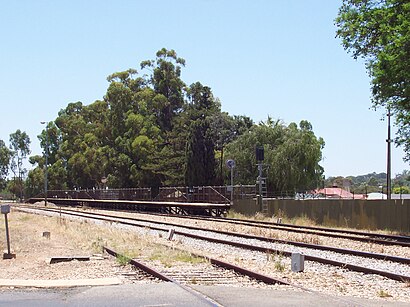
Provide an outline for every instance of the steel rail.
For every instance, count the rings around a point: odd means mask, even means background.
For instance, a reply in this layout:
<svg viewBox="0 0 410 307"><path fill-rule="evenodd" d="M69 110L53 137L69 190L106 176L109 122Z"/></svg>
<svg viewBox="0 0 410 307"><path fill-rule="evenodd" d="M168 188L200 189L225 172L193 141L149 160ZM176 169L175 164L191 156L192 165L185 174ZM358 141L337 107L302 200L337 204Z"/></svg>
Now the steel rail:
<svg viewBox="0 0 410 307"><path fill-rule="evenodd" d="M326 233L312 233L327 236L328 236L328 233L343 233L367 237L368 238L363 238L351 236L347 236L344 238L355 240L369 241L382 244L392 245L410 246L410 236L402 235L392 235L360 231L339 229L314 226L305 226L282 223L278 223L265 221L248 220L231 218L209 216L187 215L180 215L149 212L144 212L144 214L172 217L187 219L208 220L220 222L235 223L233 224L239 223L252 226L257 225L279 226L281 230L287 230L285 227L291 228L315 230L324 232ZM122 212L130 212L125 210L115 210ZM276 228L268 227L272 230ZM384 238L385 240L379 238Z"/></svg>
<svg viewBox="0 0 410 307"><path fill-rule="evenodd" d="M349 230L338 229L314 226L307 226L295 225L283 223L279 223L264 221L256 221L239 219L229 218L216 218L210 217L211 219L220 220L228 220L233 221L244 222L254 224L258 224L271 225L285 227L301 229L305 229L321 231L328 232L340 233L344 233L362 236L366 236L370 238L382 238L390 240L395 240L398 242L410 242L410 236L400 235L392 235L377 233Z"/></svg>
<svg viewBox="0 0 410 307"><path fill-rule="evenodd" d="M191 216L185 215L183 216L177 215L146 213L152 215L167 216L180 218L219 222L224 223L239 224L249 226L256 226L267 229L274 229L298 233L309 234L313 234L323 236L353 240L363 242L368 242L386 245L394 245L406 247L410 247L410 237L406 236L402 236L388 235L376 233L369 233L357 231L328 228L309 226L303 226L270 222L227 218L223 218ZM343 233L351 234L356 236L343 235ZM368 237L356 237L360 235ZM311 229L305 231L301 229ZM311 230L318 230L316 231L309 231ZM377 239L379 238L386 238L384 239ZM296 228L294 229L288 229L290 228Z"/></svg>
<svg viewBox="0 0 410 307"><path fill-rule="evenodd" d="M331 237L348 239L365 242L369 242L387 245L396 245L406 247L410 247L410 236L400 235L390 235L378 233L363 232L359 231L330 228L311 226L304 226L288 224L263 221L248 220L231 218L209 216L187 215L180 215L163 213L143 212L145 214L160 216L172 217L184 219L192 219L225 223L238 224L249 226L258 226L262 228L275 229L299 233L314 234ZM320 232L317 232L302 231L298 229L305 229L316 230ZM357 236L339 235L334 233L358 235ZM121 212L131 212L124 210L115 210ZM295 229L288 229L285 227L292 228L297 228ZM366 237L356 237L361 235ZM379 238L385 238L383 239L377 239Z"/></svg>
<svg viewBox="0 0 410 307"><path fill-rule="evenodd" d="M357 304L358 303L347 299L342 299L344 298L330 296L323 293L319 292L294 284L292 284L281 279L273 278L269 276L252 271L245 268L241 267L219 260L198 254L197 253L189 252L192 256L201 257L206 259L212 264L221 267L228 270L232 270L242 275L244 275L256 280L269 284L280 284L289 286L308 292L316 294L320 296L323 296L333 300L340 301L349 305L353 305L362 306ZM186 252L185 250L178 248L174 247L172 248L176 249L180 251Z"/></svg>
<svg viewBox="0 0 410 307"><path fill-rule="evenodd" d="M323 236L348 239L364 242L368 242L386 245L394 245L406 247L410 247L410 236L404 236L388 235L377 233L369 233L357 231L329 228L309 226L303 226L262 221L258 221L220 217L220 218L208 216L178 215L174 215L157 213L147 212L146 214L152 215L173 217L185 219L192 219L225 223L238 224L249 226L256 226L268 229L275 229L285 231L307 234L314 234ZM338 233L342 234L345 233L349 234L366 236L368 237L362 237L343 235L336 234ZM319 231L320 232L310 231L304 231L300 229L310 229ZM378 237L383 238L387 239L378 239ZM297 228L295 229L287 229L289 228Z"/></svg>
<svg viewBox="0 0 410 307"><path fill-rule="evenodd" d="M253 279L269 284L273 284L292 285L284 280L273 278L269 276L252 271L242 267L238 266L219 260L206 256L200 255L192 252L188 252L193 256L203 258L207 260L212 264L225 269L232 270L242 275L247 276ZM150 267L139 262L134 259L130 259L130 263L147 273L162 280L167 281L174 282L175 280L157 271ZM110 254L116 257L120 254L106 247L103 248ZM178 250L186 252L186 251L179 249Z"/></svg>
<svg viewBox="0 0 410 307"><path fill-rule="evenodd" d="M373 269L350 264L309 255L305 255L305 259L325 264L328 264L339 267L346 268L353 271L366 273L369 274L375 274L387 277L394 280L405 282L410 282L410 276L407 276ZM292 253L280 250L247 244L245 243L234 242L220 239L197 235L175 230L174 234L177 234L188 237L201 240L233 246L245 249L268 253L278 253L287 256L291 256ZM148 227L145 225L139 224L107 218L107 215L96 213L86 213L70 210L68 212L64 212L64 214L81 217L118 223L131 226L144 227ZM170 229L163 227L149 226L150 229L167 232ZM40 208L35 208L40 210L49 211L60 212L59 210ZM118 219L132 219L130 218L114 217ZM151 223L164 224L161 222L151 222ZM212 230L205 230L208 231L215 232ZM184 227L183 225L178 227ZM151 221L144 221L147 222Z"/></svg>
<svg viewBox="0 0 410 307"><path fill-rule="evenodd" d="M100 213L91 213L65 209L70 212L78 212L86 214L102 216L110 218L115 218L135 221L148 223L161 224L169 226L180 227L195 230L204 231L208 231L220 234L251 239L258 240L271 243L278 242L276 243L287 244L300 247L309 248L327 251L330 251L343 254L358 256L367 258L384 260L389 261L405 264L410 264L410 258L398 257L385 254L380 254L355 250L338 248L336 247L313 244L306 243L265 237L226 231L210 229L195 226L183 225L176 224L163 221L148 221L144 219L128 217L120 217L118 216ZM42 210L51 211L55 211L55 209L47 208L41 208Z"/></svg>
<svg viewBox="0 0 410 307"><path fill-rule="evenodd" d="M221 304L216 303L213 299L209 297L199 293L191 288L184 285L175 280L140 262L134 259L129 259L127 262L148 274L166 282L171 282L183 289L192 295L198 298L202 301L211 306L218 306ZM106 252L114 257L123 256L125 255L121 255L113 250L106 247L103 247Z"/></svg>
<svg viewBox="0 0 410 307"><path fill-rule="evenodd" d="M375 274L390 278L391 279L404 282L410 282L410 276L407 276L373 269L354 265L315 256L305 255L305 260L313 261L324 264L327 264L339 267L346 268L352 271L360 272L368 274ZM176 231L175 230L175 234L178 234L196 239L217 243L229 245L249 250L262 252L269 253L275 253L290 257L293 253L280 250L258 246L251 245L243 243L235 242L219 239L206 237L187 233Z"/></svg>
<svg viewBox="0 0 410 307"><path fill-rule="evenodd" d="M396 245L406 247L410 247L410 242L397 241L393 241L374 238L368 237L359 237L348 235L344 235L340 232L336 231L337 233L322 232L307 230L297 229L293 229L285 228L288 226L281 226L282 224L267 225L259 224L258 227L269 229L275 229L279 230L295 232L296 233L311 234L335 238L339 238L358 241L363 242L368 242L375 243L383 245ZM243 225L253 226L257 225L257 223L239 222ZM304 226L299 226L302 227Z"/></svg>
<svg viewBox="0 0 410 307"><path fill-rule="evenodd" d="M163 221L148 221L144 219L128 217L122 217L101 213L96 213L80 212L81 213L102 216L110 218L115 218L140 222L159 224L176 227L181 227L193 230L206 231L213 232L219 234L257 240L272 243L277 242L275 243L287 244L300 247L334 252L338 253L363 257L367 258L384 260L404 264L410 264L410 258L400 257L384 254L380 254L349 249L345 249L329 246L292 241L253 235L212 229L204 228L196 226L182 225L177 224ZM66 210L72 212L78 212L80 211L72 210ZM48 209L42 208L45 210L55 210L53 209Z"/></svg>
<svg viewBox="0 0 410 307"><path fill-rule="evenodd" d="M263 228L276 229L280 230L306 234L313 234L330 237L347 239L365 242L369 242L386 245L396 245L406 247L410 247L410 236L391 235L348 230L311 226L304 226L271 222L263 221L258 221L219 217L207 216L186 215L153 213L154 212L146 212L147 214L163 216L169 216L181 218L187 218L205 220L209 220L236 224L240 223L243 225L253 226L257 225L259 227ZM99 203L104 202L108 203L111 202L127 202L129 201L103 200L87 200L87 201ZM181 203L165 202L167 203L159 202L152 202L153 205L165 205L179 204ZM133 201L134 204L145 203L142 201ZM343 233L347 234L356 235L356 236L343 235ZM128 212L125 210L118 210L115 211ZM63 200L73 200L71 199L60 199Z"/></svg>

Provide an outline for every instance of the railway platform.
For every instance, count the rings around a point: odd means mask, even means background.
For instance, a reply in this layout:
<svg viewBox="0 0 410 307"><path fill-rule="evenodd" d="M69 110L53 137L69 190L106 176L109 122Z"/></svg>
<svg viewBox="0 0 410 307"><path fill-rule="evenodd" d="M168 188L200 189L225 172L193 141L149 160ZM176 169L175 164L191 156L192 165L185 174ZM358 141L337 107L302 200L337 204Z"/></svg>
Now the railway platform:
<svg viewBox="0 0 410 307"><path fill-rule="evenodd" d="M92 199L55 198L49 198L48 202L52 203L58 206L73 207L77 206L103 209L126 210L137 212L155 212L169 214L192 215L214 216L218 217L226 214L230 208L230 204L222 203L210 203L188 202L169 202L163 201L141 200L136 201L128 200L114 200ZM30 198L27 202L32 204L44 201L44 198Z"/></svg>

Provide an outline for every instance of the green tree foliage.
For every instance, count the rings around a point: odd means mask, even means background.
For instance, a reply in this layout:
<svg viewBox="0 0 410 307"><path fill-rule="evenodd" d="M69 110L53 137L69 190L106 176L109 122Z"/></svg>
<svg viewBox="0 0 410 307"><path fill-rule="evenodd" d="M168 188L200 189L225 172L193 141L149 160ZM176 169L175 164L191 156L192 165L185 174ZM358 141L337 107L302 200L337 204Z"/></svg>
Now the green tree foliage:
<svg viewBox="0 0 410 307"><path fill-rule="evenodd" d="M44 192L44 173L42 169L38 167L36 168L35 168L29 172L24 184L25 186L25 195L28 197L36 196L37 195Z"/></svg>
<svg viewBox="0 0 410 307"><path fill-rule="evenodd" d="M184 121L187 125L189 130L188 141L186 149L185 182L188 186L209 185L215 184L216 180L216 176L215 144L212 134L210 123L212 116L220 113L220 104L218 100L214 99L211 89L207 86L203 86L199 81L190 86L187 92L188 98L188 104L183 115Z"/></svg>
<svg viewBox="0 0 410 307"><path fill-rule="evenodd" d="M185 179L186 185L190 186L213 185L215 182L215 175L216 163L214 151L214 144L209 133L210 130L208 121L202 120L197 120L192 125L190 129L189 141L187 147L187 161L185 169Z"/></svg>
<svg viewBox="0 0 410 307"><path fill-rule="evenodd" d="M10 160L11 156L11 152L10 151L5 144L3 140L0 140L0 179L5 179L8 173Z"/></svg>
<svg viewBox="0 0 410 307"><path fill-rule="evenodd" d="M410 194L410 187L408 186L395 186L397 187L393 187L393 193L396 194Z"/></svg>
<svg viewBox="0 0 410 307"><path fill-rule="evenodd" d="M306 191L317 187L322 182L323 169L319 164L322 158L321 150L324 146L324 142L322 138L317 138L313 133L311 124L306 121L301 121L299 127L293 123L287 126L280 121L274 121L268 117L268 120L255 126L247 133L240 136L234 141L227 145L227 157L235 160L237 173L236 177L236 181L246 184L255 184L257 176L255 149L256 146L263 146L265 151L265 172L267 172L267 182L269 190L278 193L283 193L291 194L298 191Z"/></svg>
<svg viewBox="0 0 410 307"><path fill-rule="evenodd" d="M217 168L218 184L223 185L225 181L225 177L228 176L228 170L224 166L224 149L226 145L233 141L238 137L243 134L248 132L254 124L252 120L246 116L240 116L234 115L232 118L228 113L224 112L219 112L214 114L210 118L210 125L212 137L217 151L216 155L216 159L219 160L219 167Z"/></svg>
<svg viewBox="0 0 410 307"><path fill-rule="evenodd" d="M387 106L395 115L397 124L399 128L396 143L403 146L406 153L405 160L410 161L410 2L401 0L344 0L335 22L338 28L337 36L341 38L344 48L352 53L354 58L362 57L366 60L366 64L372 83L373 103L374 107Z"/></svg>
<svg viewBox="0 0 410 307"><path fill-rule="evenodd" d="M20 199L24 198L23 197L23 180L27 170L23 166L23 162L27 157L30 153L30 139L28 135L24 132L19 129L14 133L10 134L10 143L9 147L11 152L11 159L10 168L12 171L14 176L13 180L12 191L15 195L19 195Z"/></svg>
<svg viewBox="0 0 410 307"><path fill-rule="evenodd" d="M49 167L49 177L50 189L67 187L88 188L101 186L101 179L108 179L107 185L111 187L124 187L147 186L156 187L166 184L170 185L185 184L184 171L187 164L187 155L186 151L189 135L194 122L207 118L216 112L220 112L220 104L213 96L211 90L198 82L187 89L180 77L185 61L177 56L175 51L163 49L158 51L156 60L142 62L140 66L151 74L139 76L137 70L131 69L108 76L109 85L103 101L97 101L85 107L81 102L70 103L65 109L60 111L55 122L48 125ZM213 141L207 128L200 131L201 135L195 134L200 138ZM39 136L42 148L46 147L46 130ZM44 168L44 159L39 158L31 161L40 168ZM214 157L213 146L208 146L210 149L207 155Z"/></svg>
<svg viewBox="0 0 410 307"><path fill-rule="evenodd" d="M86 188L98 186L103 176L104 163L106 159L105 150L105 137L108 130L106 117L108 108L105 102L97 101L85 107L81 102L71 103L64 109L60 111L55 123L57 130L49 129L49 155L51 163L49 169L50 189L61 187L57 179L66 179L67 185L71 187ZM46 136L42 136L41 144L45 146L44 140ZM57 148L56 153L52 148ZM53 185L57 182L57 186Z"/></svg>
<svg viewBox="0 0 410 307"><path fill-rule="evenodd" d="M393 180L393 185L400 186L406 186L410 187L410 171L408 170L403 170L402 173L396 174L395 178Z"/></svg>
<svg viewBox="0 0 410 307"><path fill-rule="evenodd" d="M272 163L277 159L276 154L287 155L286 146L292 147L295 153L292 158L300 164L292 165L293 177L283 173L280 178L275 178L276 174L271 176L271 182L281 189L288 189L292 187L313 185L312 171L322 172L316 164L313 155L321 156L314 147L320 141L315 138L309 122L301 122L299 129L296 125L287 127L280 124L275 129L273 122L255 127L251 119L245 116L231 116L225 112L221 112L221 103L213 94L211 88L198 82L186 86L180 76L186 61L178 56L174 50L161 49L156 55L156 59L141 62L142 76L135 68L111 74L107 79L109 83L104 98L89 105L78 102L70 103L58 113L58 117L53 122L49 122L39 137L44 153L48 151L48 183L49 189L93 188L107 186L111 188L140 187L150 187L156 189L161 186L198 185L215 185L222 182L222 172L217 162L223 162L223 148L228 148L230 143L242 140L247 149L238 154L253 155L254 140L258 139L262 143L275 148L276 144L283 144L282 150L270 154ZM26 187L30 194L43 192L45 155L32 157L29 162L37 167L29 174ZM244 183L255 179L255 162L248 157L243 156ZM284 177L289 181L296 177L298 181L294 185L288 182L284 187L281 181ZM254 138L246 145L248 133ZM306 151L305 155L296 151ZM253 174L245 176L245 171Z"/></svg>
<svg viewBox="0 0 410 307"><path fill-rule="evenodd" d="M10 162L11 154L10 150L8 149L3 140L0 140L0 190L3 190L6 186L6 178L8 174Z"/></svg>
<svg viewBox="0 0 410 307"><path fill-rule="evenodd" d="M148 80L152 85L156 94L162 95L162 99L158 99L158 102L161 102L158 109L158 123L161 128L166 131L171 131L174 117L181 111L184 104L184 94L183 90L185 86L184 82L180 79L182 66L185 66L185 60L178 57L175 51L163 48L157 52L155 61L151 60L141 62L141 69L148 68L152 69L152 73Z"/></svg>

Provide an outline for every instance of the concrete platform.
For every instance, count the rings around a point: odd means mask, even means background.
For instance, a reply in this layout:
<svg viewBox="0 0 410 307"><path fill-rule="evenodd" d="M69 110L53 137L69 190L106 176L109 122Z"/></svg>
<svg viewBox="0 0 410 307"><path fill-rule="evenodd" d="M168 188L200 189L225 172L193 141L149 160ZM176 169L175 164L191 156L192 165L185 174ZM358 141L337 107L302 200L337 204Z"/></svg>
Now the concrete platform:
<svg viewBox="0 0 410 307"><path fill-rule="evenodd" d="M93 286L99 286L118 285L123 283L119 278L99 278L97 279L86 279L66 280L62 279L58 280L30 280L8 279L0 279L0 287L23 287L46 288L65 288L70 287Z"/></svg>

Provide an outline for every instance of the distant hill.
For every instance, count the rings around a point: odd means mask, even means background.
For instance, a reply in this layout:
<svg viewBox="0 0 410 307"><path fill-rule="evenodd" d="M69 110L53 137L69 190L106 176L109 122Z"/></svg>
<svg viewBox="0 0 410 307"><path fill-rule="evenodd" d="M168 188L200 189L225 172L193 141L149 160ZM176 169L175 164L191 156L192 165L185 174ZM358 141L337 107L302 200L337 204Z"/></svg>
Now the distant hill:
<svg viewBox="0 0 410 307"><path fill-rule="evenodd" d="M383 172L381 173L377 173L373 172L365 175L343 177L343 176L332 177L328 177L325 181L325 187L332 187L349 188L351 192L358 193L365 193L378 192L385 191L386 189L387 174ZM400 186L404 190L410 189L410 171L406 170L401 173L402 174L397 174L392 180L392 188L400 190Z"/></svg>

